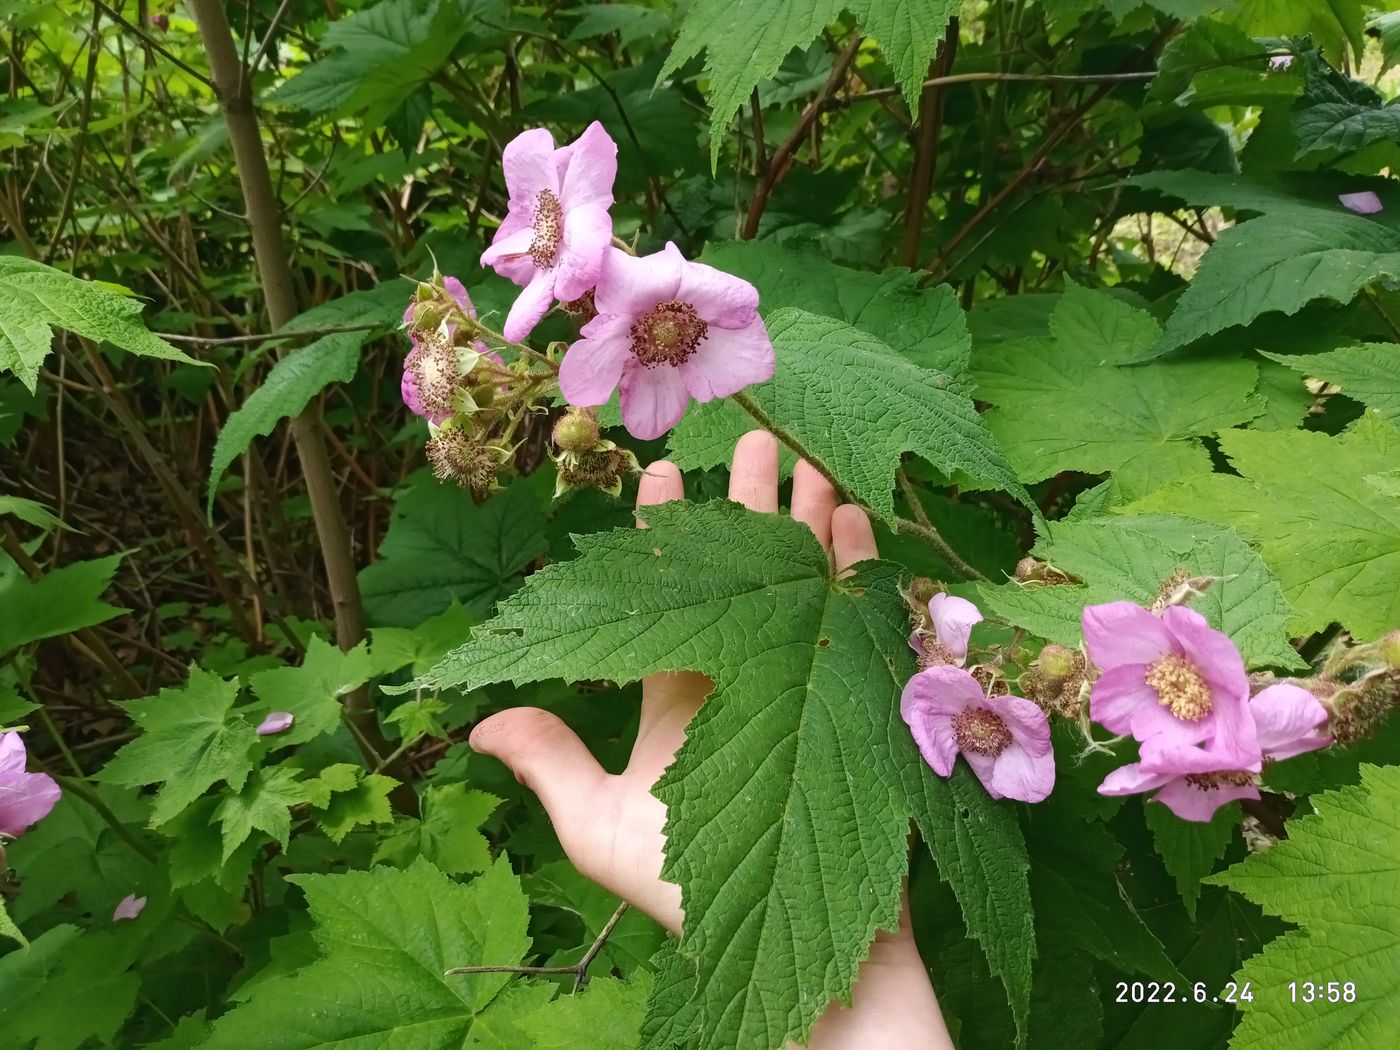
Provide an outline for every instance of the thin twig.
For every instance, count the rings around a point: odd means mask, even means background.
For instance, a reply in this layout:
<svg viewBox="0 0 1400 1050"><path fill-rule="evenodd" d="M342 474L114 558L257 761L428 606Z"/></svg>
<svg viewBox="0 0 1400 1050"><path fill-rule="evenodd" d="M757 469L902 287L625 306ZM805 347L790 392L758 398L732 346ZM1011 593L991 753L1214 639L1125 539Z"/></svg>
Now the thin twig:
<svg viewBox="0 0 1400 1050"><path fill-rule="evenodd" d="M762 180L754 193L739 239L748 240L754 237L768 200L776 184L785 175L790 162L824 108L844 79L860 48L863 38L857 33L838 57L828 78L814 100L805 107L796 126L772 155Z"/></svg>
<svg viewBox="0 0 1400 1050"><path fill-rule="evenodd" d="M903 519L897 519L896 524L899 529L922 537L938 550L950 567L972 580L985 580L986 576L961 557L944 539L929 519L916 490L902 467L896 470L896 479L916 519L913 523Z"/></svg>
<svg viewBox="0 0 1400 1050"><path fill-rule="evenodd" d="M1105 74L1024 74L988 72L963 73L932 77L922 82L921 89L964 83L989 82L1111 83L1150 80L1158 75L1155 71ZM827 108L845 108L869 100L874 100L899 94L902 89L893 86L870 89L859 93L834 98L828 101Z"/></svg>
<svg viewBox="0 0 1400 1050"><path fill-rule="evenodd" d="M139 27L131 23L100 0L94 0L95 5L120 25L137 36L145 43L188 75L212 89L213 85L210 79L189 66L163 47L152 37Z"/></svg>
<svg viewBox="0 0 1400 1050"><path fill-rule="evenodd" d="M581 990L588 980L588 968L596 958L623 917L629 909L629 904L623 900L588 949L577 963L565 966L467 966L450 968L444 972L444 976L496 973L507 973L523 975L561 975L574 974L575 980L573 992Z"/></svg>
<svg viewBox="0 0 1400 1050"><path fill-rule="evenodd" d="M305 337L309 338L340 333L366 331L384 327L382 323L375 323L290 331L268 334L254 334L220 337L210 337L186 335L170 333L156 333L160 339L175 342L183 342L204 345L228 345L257 343Z"/></svg>
<svg viewBox="0 0 1400 1050"><path fill-rule="evenodd" d="M282 0L270 23L257 51L250 62L245 63L246 72L244 79L250 81L255 76L269 45L274 38L280 22L292 0Z"/></svg>

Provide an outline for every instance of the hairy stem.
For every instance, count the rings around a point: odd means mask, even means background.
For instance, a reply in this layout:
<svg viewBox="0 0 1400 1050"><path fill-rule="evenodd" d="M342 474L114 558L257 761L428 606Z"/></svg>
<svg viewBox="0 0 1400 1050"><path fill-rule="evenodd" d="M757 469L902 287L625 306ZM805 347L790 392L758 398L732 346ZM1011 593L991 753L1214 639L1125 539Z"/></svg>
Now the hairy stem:
<svg viewBox="0 0 1400 1050"><path fill-rule="evenodd" d="M930 521L915 488L902 467L896 470L897 482L915 517L914 523L899 518L897 525L901 531L909 532L925 539L938 550L949 566L969 580L986 580L985 576L954 551Z"/></svg>

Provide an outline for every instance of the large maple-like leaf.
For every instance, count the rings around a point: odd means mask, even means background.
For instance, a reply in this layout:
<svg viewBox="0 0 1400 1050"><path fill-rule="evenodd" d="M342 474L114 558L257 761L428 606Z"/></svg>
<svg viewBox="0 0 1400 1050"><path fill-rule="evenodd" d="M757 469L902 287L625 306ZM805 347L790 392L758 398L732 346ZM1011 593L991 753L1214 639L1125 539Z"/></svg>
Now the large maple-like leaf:
<svg viewBox="0 0 1400 1050"><path fill-rule="evenodd" d="M682 885L686 922L680 950L696 962L704 1047L778 1048L789 1038L803 1039L828 1000L846 997L875 932L896 922L911 818L918 821L1022 1020L1027 1012L1033 943L1024 846L1011 813L989 800L963 769L951 787L925 767L898 712L899 692L913 669L897 566L874 561L846 580L833 577L826 556L805 526L779 516L754 514L726 501L700 505L670 504L642 511L651 528L579 537L580 557L544 569L420 684L466 687L554 678L630 681L664 670L697 670L710 676L717 688L689 727L686 742L655 792L668 806L666 877Z"/></svg>

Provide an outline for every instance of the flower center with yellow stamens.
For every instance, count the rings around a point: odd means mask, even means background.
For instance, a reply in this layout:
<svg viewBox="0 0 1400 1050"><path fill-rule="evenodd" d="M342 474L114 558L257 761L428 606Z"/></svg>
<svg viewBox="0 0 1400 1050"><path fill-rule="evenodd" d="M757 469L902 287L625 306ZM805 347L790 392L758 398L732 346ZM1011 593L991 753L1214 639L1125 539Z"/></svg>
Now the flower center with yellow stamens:
<svg viewBox="0 0 1400 1050"><path fill-rule="evenodd" d="M1012 735L1004 722L997 714L983 707L970 707L952 717L952 725L956 742L961 752L979 754L993 757L1000 754L1012 741Z"/></svg>
<svg viewBox="0 0 1400 1050"><path fill-rule="evenodd" d="M1212 696L1209 688L1195 666L1180 654L1170 653L1147 667L1145 678L1147 684L1157 692L1161 704L1169 709L1175 717L1188 721L1197 721L1209 714L1212 708Z"/></svg>
<svg viewBox="0 0 1400 1050"><path fill-rule="evenodd" d="M551 190L540 190L537 200L533 226L534 234L528 253L537 267L545 269L553 265L556 260L563 237L563 217L562 206L557 196Z"/></svg>
<svg viewBox="0 0 1400 1050"><path fill-rule="evenodd" d="M629 331L631 338L631 351L638 361L648 368L663 365L679 366L691 357L708 332L708 325L690 304L671 300L660 303L633 323Z"/></svg>
<svg viewBox="0 0 1400 1050"><path fill-rule="evenodd" d="M1223 771L1201 774L1190 774L1185 777L1186 782L1191 786L1204 791L1212 791L1224 786L1245 786L1253 782L1253 774L1243 771Z"/></svg>

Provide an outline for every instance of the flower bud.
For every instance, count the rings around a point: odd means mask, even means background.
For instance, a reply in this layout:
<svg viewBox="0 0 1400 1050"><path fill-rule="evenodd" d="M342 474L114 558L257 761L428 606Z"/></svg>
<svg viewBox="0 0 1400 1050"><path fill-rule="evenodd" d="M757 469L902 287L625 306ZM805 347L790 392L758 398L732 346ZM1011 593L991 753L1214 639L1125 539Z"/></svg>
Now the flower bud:
<svg viewBox="0 0 1400 1050"><path fill-rule="evenodd" d="M553 432L553 439L557 448L564 453L584 454L596 450L600 439L600 430L596 413L593 409L584 409L572 408L556 422Z"/></svg>
<svg viewBox="0 0 1400 1050"><path fill-rule="evenodd" d="M1042 583L1054 585L1073 583L1072 577L1048 563L1027 556L1017 563L1014 573L1015 580L1020 583Z"/></svg>
<svg viewBox="0 0 1400 1050"><path fill-rule="evenodd" d="M1339 710L1329 723L1334 742L1337 746L1346 746L1368 738L1384 723L1400 699L1400 681L1392 674L1385 674L1342 691L1334 700Z"/></svg>
<svg viewBox="0 0 1400 1050"><path fill-rule="evenodd" d="M1058 685L1062 684L1073 675L1083 671L1085 663L1083 655L1077 651L1055 643L1050 643L1043 648L1037 660L1037 667L1047 683Z"/></svg>

